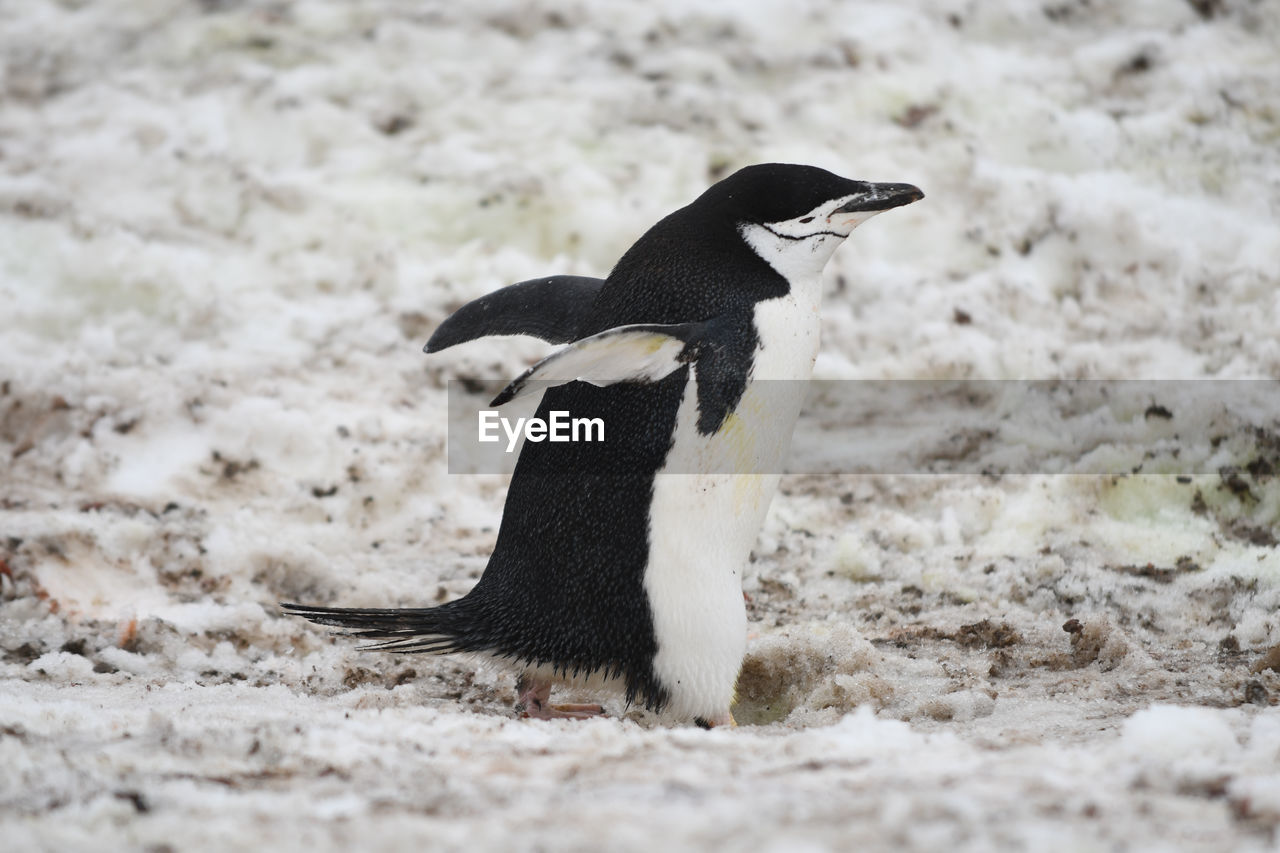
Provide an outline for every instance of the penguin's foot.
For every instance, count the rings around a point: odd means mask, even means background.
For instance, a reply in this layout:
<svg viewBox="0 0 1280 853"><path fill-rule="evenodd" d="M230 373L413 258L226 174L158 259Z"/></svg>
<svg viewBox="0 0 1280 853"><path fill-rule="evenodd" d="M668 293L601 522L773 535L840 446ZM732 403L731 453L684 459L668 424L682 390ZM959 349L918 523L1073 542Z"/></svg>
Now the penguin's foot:
<svg viewBox="0 0 1280 853"><path fill-rule="evenodd" d="M521 716L525 718L540 719L586 719L604 715L604 708L598 704L548 704L535 706L531 705L525 705Z"/></svg>
<svg viewBox="0 0 1280 853"><path fill-rule="evenodd" d="M522 718L543 719L584 719L604 715L604 708L598 704L550 704L549 699L553 682L522 676L517 684L518 699L515 707Z"/></svg>
<svg viewBox="0 0 1280 853"><path fill-rule="evenodd" d="M704 729L708 729L725 726L736 727L737 724L730 711L726 711L712 718L698 717L693 720L697 726Z"/></svg>

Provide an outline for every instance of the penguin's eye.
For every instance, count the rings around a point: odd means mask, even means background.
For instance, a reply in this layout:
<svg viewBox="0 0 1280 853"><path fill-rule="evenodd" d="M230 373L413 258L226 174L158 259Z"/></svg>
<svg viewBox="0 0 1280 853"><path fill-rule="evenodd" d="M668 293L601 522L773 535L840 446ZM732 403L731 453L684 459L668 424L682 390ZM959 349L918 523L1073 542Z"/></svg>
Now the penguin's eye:
<svg viewBox="0 0 1280 853"><path fill-rule="evenodd" d="M816 217L810 216L798 220L801 224L806 224L812 221Z"/></svg>

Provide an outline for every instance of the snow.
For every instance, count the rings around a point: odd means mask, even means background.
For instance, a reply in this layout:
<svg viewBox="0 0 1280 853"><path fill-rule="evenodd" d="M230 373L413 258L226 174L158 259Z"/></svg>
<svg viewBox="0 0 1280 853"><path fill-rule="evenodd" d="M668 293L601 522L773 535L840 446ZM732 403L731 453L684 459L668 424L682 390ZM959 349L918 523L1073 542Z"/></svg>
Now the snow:
<svg viewBox="0 0 1280 853"><path fill-rule="evenodd" d="M1280 840L1280 486L1280 424L1266 405L1207 411L1184 400L1192 385L1165 383L1133 405L1041 400L1015 434L959 451L951 474L919 476L922 444L879 435L900 465L873 474L786 476L746 573L750 634L733 731L677 728L608 699L609 718L574 724L513 719L513 674L466 661L365 654L277 611L279 600L374 606L426 605L464 594L483 568L501 515L504 476L447 473L447 382L510 379L550 349L532 339L485 340L429 357L420 347L451 309L502 284L555 272L600 276L646 227L735 167L771 159L813 163L856 178L916 183L928 198L861 227L828 268L821 379L1280 379L1280 6L1266 2L867 2L625 3L177 0L28 0L0 10L0 763L0 833L11 849L153 848L594 849L1275 849ZM1006 437L1044 455L1029 469ZM1174 419L1142 416L1159 403Z"/></svg>

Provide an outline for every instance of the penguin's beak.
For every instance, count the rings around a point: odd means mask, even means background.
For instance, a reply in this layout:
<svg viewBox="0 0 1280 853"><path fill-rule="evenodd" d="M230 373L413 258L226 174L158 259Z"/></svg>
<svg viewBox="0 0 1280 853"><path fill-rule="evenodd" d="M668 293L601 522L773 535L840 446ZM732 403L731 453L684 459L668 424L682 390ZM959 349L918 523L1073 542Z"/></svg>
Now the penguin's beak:
<svg viewBox="0 0 1280 853"><path fill-rule="evenodd" d="M869 183L867 192L860 194L838 209L835 213L878 212L906 205L924 198L924 193L913 185L902 183Z"/></svg>

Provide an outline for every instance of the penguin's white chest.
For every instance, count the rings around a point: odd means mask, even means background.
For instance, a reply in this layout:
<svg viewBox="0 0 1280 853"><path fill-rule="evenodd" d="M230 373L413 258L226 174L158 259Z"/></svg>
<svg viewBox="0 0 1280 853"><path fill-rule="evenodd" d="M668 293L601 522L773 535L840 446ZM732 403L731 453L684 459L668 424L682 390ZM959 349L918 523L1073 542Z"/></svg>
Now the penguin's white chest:
<svg viewBox="0 0 1280 853"><path fill-rule="evenodd" d="M649 558L644 577L658 643L653 671L671 694L670 711L678 717L711 719L728 711L745 649L746 619L741 574L777 486L819 347L819 282L816 276L786 296L756 304L754 318L758 342L748 384L738 405L715 434L706 437L697 431L697 376L692 374L678 412L673 444L663 470L656 475L650 515Z"/></svg>

